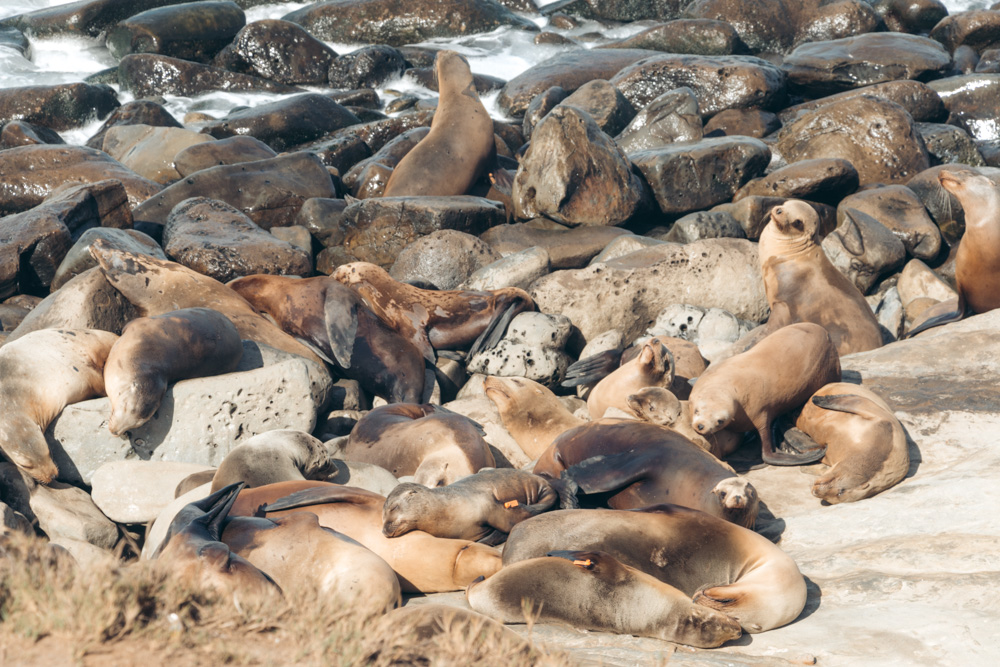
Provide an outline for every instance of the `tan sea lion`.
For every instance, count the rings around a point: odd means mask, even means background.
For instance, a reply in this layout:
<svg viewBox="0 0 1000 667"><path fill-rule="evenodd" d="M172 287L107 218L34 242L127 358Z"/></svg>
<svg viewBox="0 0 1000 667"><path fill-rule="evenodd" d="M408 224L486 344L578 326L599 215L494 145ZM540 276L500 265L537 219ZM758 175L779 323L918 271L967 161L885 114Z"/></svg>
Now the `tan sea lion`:
<svg viewBox="0 0 1000 667"><path fill-rule="evenodd" d="M307 343L346 377L357 380L365 390L392 403L401 402L417 403L428 399L433 388L433 377L428 379L422 352L406 339L382 322L365 304L356 292L327 276L299 279L291 277L259 274L231 280L227 285L245 299L258 311L267 315L284 331Z"/></svg>
<svg viewBox="0 0 1000 667"><path fill-rule="evenodd" d="M560 510L543 514L517 525L511 532L503 552L504 569L515 563L544 556L555 550L604 551L625 565L636 568L679 590L696 604L720 611L736 619L745 632L756 633L782 626L794 620L803 611L807 594L805 581L794 561L766 538L752 531L701 512L674 505L664 504L632 511L604 510Z"/></svg>
<svg viewBox="0 0 1000 667"><path fill-rule="evenodd" d="M427 593L461 590L479 576L490 576L501 568L500 553L495 548L469 541L434 537L422 531L413 531L395 538L386 538L382 532L382 511L386 497L359 489L312 481L300 481L274 484L242 491L232 511L233 515L279 517L294 511L307 511L318 515L320 525L334 529L357 541L384 559L397 574L403 591Z"/></svg>
<svg viewBox="0 0 1000 667"><path fill-rule="evenodd" d="M701 510L714 516L748 527L754 527L760 501L755 488L728 465L677 433L657 425L623 419L601 419L570 430L558 437L536 463L533 473L576 484L584 494L607 494L607 506L617 509L630 509L666 502Z"/></svg>
<svg viewBox="0 0 1000 667"><path fill-rule="evenodd" d="M720 459L734 452L742 443L742 435L728 429L723 429L704 437L692 426L690 402L680 400L670 391L661 387L648 387L626 397L626 401L630 412L641 420L663 426L678 433Z"/></svg>
<svg viewBox="0 0 1000 667"><path fill-rule="evenodd" d="M786 326L768 335L749 350L715 363L697 380L690 398L692 425L702 435L707 436L725 428L739 432L756 430L761 438L763 462L773 465L795 465L819 460L823 455L823 448L797 453L776 451L772 430L775 418L800 407L822 386L842 379L838 352L827 330L820 325L806 322Z"/></svg>
<svg viewBox="0 0 1000 667"><path fill-rule="evenodd" d="M372 410L359 420L352 430L350 436L337 455L345 460L372 463L386 469L397 478L412 475L417 483L431 487L449 484L484 467L495 467L495 461L479 425L470 419L437 405L397 403L378 407Z"/></svg>
<svg viewBox="0 0 1000 667"><path fill-rule="evenodd" d="M843 355L879 348L882 344L882 334L872 310L857 287L831 263L816 240L820 220L814 208L804 201L790 200L771 210L769 220L759 239L759 256L770 313L767 323L757 337L772 333L787 325L800 322L811 322L826 328L839 354Z"/></svg>
<svg viewBox="0 0 1000 667"><path fill-rule="evenodd" d="M727 614L693 602L690 596L646 573L622 563L609 554L601 551L574 551L552 550L542 557L519 561L506 566L491 578L471 584L466 591L467 600L473 609L506 623L523 623L526 602L539 611L538 622L565 622L574 628L655 638L703 648L713 648L742 635L739 621Z"/></svg>
<svg viewBox="0 0 1000 667"><path fill-rule="evenodd" d="M601 419L609 407L615 407L622 410L628 410L627 396L647 387L670 387L674 378L674 358L666 346L657 341L644 344L636 357L629 361L621 364L617 369L601 380L593 387L587 399L588 409L592 419Z"/></svg>
<svg viewBox="0 0 1000 667"><path fill-rule="evenodd" d="M446 196L466 194L495 161L496 152L493 122L478 96L476 86L468 63L464 57L453 51L445 50L437 52L435 66L439 89L438 105L428 134L400 160L385 186L382 196Z"/></svg>
<svg viewBox="0 0 1000 667"><path fill-rule="evenodd" d="M185 379L223 374L234 371L239 364L243 351L240 335L233 324L225 315L208 308L186 308L161 315L138 318L128 323L109 353L104 370L104 384L111 406L108 428L115 435L120 435L149 421L159 406L168 384Z"/></svg>
<svg viewBox="0 0 1000 667"><path fill-rule="evenodd" d="M542 454L559 434L586 422L585 420L575 417L553 392L543 385L525 378L488 376L484 381L485 394L496 405L504 426L527 456L533 460Z"/></svg>
<svg viewBox="0 0 1000 667"><path fill-rule="evenodd" d="M354 262L340 266L332 273L333 278L357 291L380 319L419 348L425 358L432 363L436 360L435 350L469 349L469 356L498 344L514 316L520 312L534 309L534 302L525 290L513 287L487 291L445 290L440 291L423 289L397 281L379 266L364 262Z"/></svg>
<svg viewBox="0 0 1000 667"><path fill-rule="evenodd" d="M0 346L0 449L10 460L41 483L49 483L60 473L51 456L44 433L49 425L69 404L104 395L104 366L110 350L118 339L116 334L99 330L79 329L74 330L42 329Z"/></svg>

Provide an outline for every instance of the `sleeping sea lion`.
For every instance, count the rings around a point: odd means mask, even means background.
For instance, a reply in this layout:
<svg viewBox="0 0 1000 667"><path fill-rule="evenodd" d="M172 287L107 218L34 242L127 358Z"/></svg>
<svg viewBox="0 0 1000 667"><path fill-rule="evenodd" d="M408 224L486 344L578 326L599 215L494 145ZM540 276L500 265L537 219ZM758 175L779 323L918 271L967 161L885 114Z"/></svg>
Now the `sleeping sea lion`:
<svg viewBox="0 0 1000 667"><path fill-rule="evenodd" d="M588 409L592 420L602 418L609 407L615 407L622 410L629 410L627 396L647 387L670 387L674 378L674 358L666 346L657 341L645 343L635 358L625 363L597 383L592 389L587 399Z"/></svg>
<svg viewBox="0 0 1000 667"><path fill-rule="evenodd" d="M641 420L669 428L720 459L734 452L742 443L742 435L728 429L722 429L704 437L692 426L690 402L680 400L669 390L659 387L648 387L626 397L629 411Z"/></svg>
<svg viewBox="0 0 1000 667"><path fill-rule="evenodd" d="M504 426L531 461L539 457L558 435L572 428L584 424L585 420L575 417L551 390L541 384L525 378L488 376L484 381L485 394L496 405Z"/></svg>

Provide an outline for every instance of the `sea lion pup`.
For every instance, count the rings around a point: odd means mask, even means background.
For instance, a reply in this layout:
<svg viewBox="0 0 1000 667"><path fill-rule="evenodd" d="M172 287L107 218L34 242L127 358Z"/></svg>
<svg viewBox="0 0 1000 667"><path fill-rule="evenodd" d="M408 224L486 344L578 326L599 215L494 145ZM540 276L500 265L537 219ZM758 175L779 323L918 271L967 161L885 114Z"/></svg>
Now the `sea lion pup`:
<svg viewBox="0 0 1000 667"><path fill-rule="evenodd" d="M220 490L199 501L188 504L172 520L166 535L151 558L166 564L179 575L200 586L226 592L262 596L280 593L280 588L269 576L232 551L220 538L223 525L243 485L235 484Z"/></svg>
<svg viewBox="0 0 1000 667"><path fill-rule="evenodd" d="M525 290L512 287L486 291L452 290L426 290L397 281L378 265L363 262L354 262L340 266L332 273L333 278L357 291L376 315L384 322L415 345L429 362L435 363L437 350L455 350L468 349L470 357L482 350L492 349L499 343L512 319L520 312L534 309L534 302Z"/></svg>
<svg viewBox="0 0 1000 667"><path fill-rule="evenodd" d="M378 407L363 416L353 428L348 439L337 454L345 460L370 463L383 467L396 477L412 475L415 482L430 487L446 485L486 467L495 467L495 461L479 425L470 419L440 406L429 404L418 405L398 403Z"/></svg>
<svg viewBox="0 0 1000 667"><path fill-rule="evenodd" d="M341 374L357 381L365 390L390 402L419 402L428 399L433 387L433 379L428 379L422 354L415 346L381 321L365 304L356 292L327 276L299 279L291 277L259 274L230 281L227 286L244 298L259 312L267 315L284 331L307 343Z"/></svg>
<svg viewBox="0 0 1000 667"><path fill-rule="evenodd" d="M909 456L905 430L883 399L865 387L846 383L834 383L821 387L803 408L796 422L796 427L817 443L827 447L823 462L833 467L815 480L812 490L813 495L831 504L855 501L872 496L900 482L909 470Z"/></svg>
<svg viewBox="0 0 1000 667"><path fill-rule="evenodd" d="M601 380L593 387L587 399L588 409L592 420L602 418L609 406L628 411L627 396L646 387L670 387L674 377L674 358L666 346L657 341L643 345L638 355L633 359L620 365L617 369Z"/></svg>
<svg viewBox="0 0 1000 667"><path fill-rule="evenodd" d="M814 208L804 201L790 200L771 210L769 221L762 232L759 242L759 257L770 314L764 329L754 337L754 341L792 323L811 322L826 328L838 352L842 355L874 349L882 346L882 334L872 309L856 286L832 264L816 240L820 220Z"/></svg>
<svg viewBox="0 0 1000 667"><path fill-rule="evenodd" d="M394 572L383 559L354 540L334 530L320 526L317 516L309 512L294 512L285 516L273 518L234 517L229 520L222 534L222 540L234 552L268 575L287 593L296 590L314 591L325 598L332 597L346 609L365 617L383 614L401 603L399 581Z"/></svg>
<svg viewBox="0 0 1000 667"><path fill-rule="evenodd" d="M439 92L438 105L428 135L402 158L391 174L383 192L383 197L404 196L449 196L466 194L495 162L496 151L493 122L479 98L471 70L465 58L454 51L444 50L437 53L435 63Z"/></svg>
<svg viewBox="0 0 1000 667"><path fill-rule="evenodd" d="M805 580L794 561L766 538L752 531L701 512L674 505L664 504L631 511L605 510L559 510L543 514L517 525L511 532L503 553L504 567L533 558L539 558L555 550L604 551L618 560L678 589L697 604L720 611L736 619L745 632L756 633L782 626L794 620L803 610L807 595Z"/></svg>
<svg viewBox="0 0 1000 667"><path fill-rule="evenodd" d="M948 301L939 306L932 306L923 317L905 336L910 337L930 328L962 319L970 311L978 314L1000 307L1000 188L988 178L975 171L941 171L937 177L942 187L958 199L965 213L966 229L957 249L955 260L955 276L958 302Z"/></svg>
<svg viewBox="0 0 1000 667"><path fill-rule="evenodd" d="M242 491L232 514L264 516L271 518L283 516L294 510L312 512L318 516L320 525L334 529L357 541L383 558L396 573L403 591L425 593L461 590L479 576L489 577L501 568L500 552L492 547L465 540L438 538L421 531L413 531L391 539L382 534L382 510L386 497L360 489L313 481L279 483Z"/></svg>
<svg viewBox="0 0 1000 667"><path fill-rule="evenodd" d="M485 394L496 405L504 426L531 461L537 459L558 435L572 428L584 424L585 420L575 417L553 392L545 386L526 378L487 376L484 381Z"/></svg>
<svg viewBox="0 0 1000 667"><path fill-rule="evenodd" d="M126 325L121 336L111 349L104 370L104 384L111 406L108 428L112 434L119 435L145 424L157 410L169 384L181 380L222 374L234 371L242 358L242 341L236 328L226 316L210 308L187 308L160 315L135 319Z"/></svg>
<svg viewBox="0 0 1000 667"><path fill-rule="evenodd" d="M776 451L772 428L776 418L800 407L822 386L842 380L838 353L827 330L820 325L806 322L786 326L768 335L747 351L712 364L697 381L690 397L692 426L705 437L725 428L739 432L756 430L761 438L763 462L773 465L795 465L814 462L823 457L823 448L793 453Z"/></svg>
<svg viewBox="0 0 1000 667"><path fill-rule="evenodd" d="M633 345L623 351L610 350L579 360L568 367L565 380L561 384L566 387L587 386L594 386L617 369L637 358L647 344L652 345L660 344L666 347L673 359L673 380L667 388L682 401L688 399L691 387L688 380L699 377L706 368L707 363L694 343L680 338L664 336L655 336ZM601 415L591 415L597 419Z"/></svg>
<svg viewBox="0 0 1000 667"><path fill-rule="evenodd" d="M60 473L52 458L44 434L49 425L69 404L104 395L104 366L110 350L118 339L116 334L99 330L77 329L71 330L44 329L32 332L0 347L0 449L11 461L37 481L47 485Z"/></svg>
<svg viewBox="0 0 1000 667"><path fill-rule="evenodd" d="M563 490L561 507L576 507L575 498L559 480L549 480L525 471L512 469L485 469L443 487L431 488L411 483L400 484L388 495L383 510L383 534L388 537L396 537L414 530L421 530L437 537L472 540L492 546L502 543L513 526L520 522L556 506L561 501L557 487Z"/></svg>
<svg viewBox="0 0 1000 667"><path fill-rule="evenodd" d="M691 422L691 411L689 401L681 401L670 391L661 387L647 387L627 396L626 401L629 411L641 420L662 426L676 432L720 459L734 452L742 443L742 435L728 429L722 429L706 437L697 432Z"/></svg>
<svg viewBox="0 0 1000 667"><path fill-rule="evenodd" d="M506 623L524 623L524 601L530 601L532 608L540 610L539 622L564 622L575 628L655 638L703 648L713 648L742 635L740 623L728 614L691 602L690 596L644 572L624 564L603 551L550 551L543 557L524 560L506 566L490 579L472 583L466 591L466 598L473 609Z"/></svg>
<svg viewBox="0 0 1000 667"><path fill-rule="evenodd" d="M753 528L759 507L758 494L753 486L726 464L677 433L656 425L624 419L602 419L573 429L559 436L539 459L534 469L535 474L575 484L585 494L608 494L607 506L617 509L628 509L666 502L701 510L719 518Z"/></svg>

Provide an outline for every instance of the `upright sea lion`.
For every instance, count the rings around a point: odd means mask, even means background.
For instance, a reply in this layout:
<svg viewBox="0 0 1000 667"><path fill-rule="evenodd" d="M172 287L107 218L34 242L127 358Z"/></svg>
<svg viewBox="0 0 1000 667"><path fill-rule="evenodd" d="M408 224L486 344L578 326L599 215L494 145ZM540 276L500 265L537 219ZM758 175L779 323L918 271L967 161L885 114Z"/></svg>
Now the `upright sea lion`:
<svg viewBox="0 0 1000 667"><path fill-rule="evenodd" d="M69 404L104 395L104 366L111 349L119 337L111 332L85 329L72 330L42 329L0 346L0 448L9 459L39 482L48 483L60 473L51 456L44 433L48 426Z"/></svg>
<svg viewBox="0 0 1000 667"><path fill-rule="evenodd" d="M506 623L524 623L524 606L527 600L539 613L538 622L566 622L574 628L656 638L703 648L713 648L742 635L739 621L727 614L693 602L687 594L636 568L628 566L603 551L569 551L553 550L542 557L523 560L506 566L491 578L471 584L466 591L467 600L473 609Z"/></svg>
<svg viewBox="0 0 1000 667"><path fill-rule="evenodd" d="M488 376L484 381L485 394L496 405L504 426L527 456L533 460L542 454L556 437L567 430L583 424L585 420L575 417L553 392L543 385L525 378Z"/></svg>
<svg viewBox="0 0 1000 667"><path fill-rule="evenodd" d="M672 384L674 376L674 358L666 346L657 341L645 343L636 357L629 361L621 364L617 369L601 380L593 387L587 399L591 419L601 419L609 407L614 407L624 410L628 410L627 396L647 387L668 387Z"/></svg>
<svg viewBox="0 0 1000 667"><path fill-rule="evenodd" d="M725 428L740 432L756 429L761 439L763 462L773 465L794 465L813 462L823 457L823 448L797 453L788 453L775 450L772 427L777 417L800 407L822 386L842 379L838 353L827 330L820 325L806 322L786 326L770 334L749 350L713 364L697 381L690 397L692 424L704 437Z"/></svg>
<svg viewBox="0 0 1000 667"><path fill-rule="evenodd" d="M169 383L185 379L223 374L236 370L243 352L240 335L233 324L225 315L208 308L186 308L161 315L139 318L128 323L109 353L104 370L104 381L111 408L108 426L112 434L119 435L145 424L157 410Z"/></svg>
<svg viewBox="0 0 1000 667"><path fill-rule="evenodd" d="M770 219L761 234L759 242L759 256L770 313L767 323L754 341L787 325L802 322L811 322L826 328L838 352L842 355L874 349L882 346L882 334L872 310L857 287L831 263L816 240L820 220L814 208L804 201L789 200L770 211Z"/></svg>
<svg viewBox="0 0 1000 667"><path fill-rule="evenodd" d="M742 443L742 435L728 429L722 429L704 437L692 426L690 402L680 400L669 390L659 387L648 387L627 396L626 401L630 412L641 420L650 422L673 430L720 459L734 452Z"/></svg>
<svg viewBox="0 0 1000 667"><path fill-rule="evenodd" d="M433 377L428 379L422 354L412 343L382 322L365 304L356 292L327 276L302 279L271 275L253 275L230 281L227 286L247 300L256 310L269 316L282 330L306 342L346 377L357 380L365 390L390 402L420 402L428 399L433 388Z"/></svg>
<svg viewBox="0 0 1000 667"><path fill-rule="evenodd" d="M466 194L495 161L496 150L494 136L493 122L478 96L476 86L468 63L464 57L453 51L445 50L437 52L435 64L439 90L438 104L428 135L403 157L393 171L383 191L383 196L446 196Z"/></svg>
<svg viewBox="0 0 1000 667"><path fill-rule="evenodd" d="M354 262L338 267L333 274L333 278L357 291L380 319L419 348L425 358L432 363L436 360L435 350L455 350L468 348L470 356L484 349L490 349L500 342L510 322L517 313L534 308L534 302L525 290L512 287L486 291L448 290L439 291L423 289L397 281L379 266L364 262Z"/></svg>
<svg viewBox="0 0 1000 667"><path fill-rule="evenodd" d="M603 510L558 510L537 516L514 527L504 548L503 559L505 569L515 563L544 556L555 550L604 551L616 559L678 589L696 603L722 612L736 619L745 632L756 633L782 626L794 620L804 608L807 594L805 581L794 561L766 538L752 531L701 512L673 505L659 505L633 511Z"/></svg>

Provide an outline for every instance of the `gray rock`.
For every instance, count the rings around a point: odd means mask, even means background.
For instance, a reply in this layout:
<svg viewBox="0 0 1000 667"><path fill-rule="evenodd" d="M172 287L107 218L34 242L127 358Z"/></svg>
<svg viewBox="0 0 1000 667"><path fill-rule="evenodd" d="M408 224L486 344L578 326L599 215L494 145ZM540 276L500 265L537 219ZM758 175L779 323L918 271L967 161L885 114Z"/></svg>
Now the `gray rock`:
<svg viewBox="0 0 1000 667"><path fill-rule="evenodd" d="M144 233L130 229L119 229L107 227L95 227L85 231L70 249L59 266L52 281L52 291L55 292L77 275L97 266L97 262L90 253L90 246L97 239L102 239L112 247L134 253L146 255L159 259L168 259L156 241Z"/></svg>
<svg viewBox="0 0 1000 667"><path fill-rule="evenodd" d="M442 290L455 289L474 272L500 259L500 255L489 244L475 236L455 230L439 230L415 240L400 252L390 270L390 275L403 283L418 280L427 282Z"/></svg>
<svg viewBox="0 0 1000 667"><path fill-rule="evenodd" d="M904 267L899 277L897 289L900 300L904 307L916 300L922 298L928 298L938 301L944 301L957 298L957 292L953 289L939 277L923 262L918 259L912 259Z"/></svg>
<svg viewBox="0 0 1000 667"><path fill-rule="evenodd" d="M866 294L880 277L902 266L906 256L905 246L895 235L873 217L856 209L846 209L843 222L836 230L824 238L821 245L825 253L833 264L856 285L862 294Z"/></svg>
<svg viewBox="0 0 1000 667"><path fill-rule="evenodd" d="M93 502L108 518L118 523L136 524L151 522L174 499L177 485L191 474L214 469L210 466L179 462L123 460L109 462L99 467L93 474L91 480Z"/></svg>
<svg viewBox="0 0 1000 667"><path fill-rule="evenodd" d="M233 137L195 144L181 151L174 156L174 167L183 178L204 169L218 166L243 163L272 158L277 156L276 152L258 139L250 136L237 135Z"/></svg>
<svg viewBox="0 0 1000 667"><path fill-rule="evenodd" d="M620 148L627 154L642 150L654 148L677 142L697 141L703 138L703 125L695 92L688 86L664 92L639 111L628 125L615 139Z"/></svg>
<svg viewBox="0 0 1000 667"><path fill-rule="evenodd" d="M552 387L562 380L570 360L563 349L571 331L571 321L564 316L533 312L526 312L518 315L513 319L505 336L495 348L472 357L466 364L468 372L508 377L524 377Z"/></svg>
<svg viewBox="0 0 1000 667"><path fill-rule="evenodd" d="M591 265L608 261L629 255L634 252L657 245L661 245L666 242L651 237L634 235L625 235L614 239L590 262Z"/></svg>
<svg viewBox="0 0 1000 667"><path fill-rule="evenodd" d="M509 254L496 261L473 272L460 287L469 290L492 290L507 287L518 287L526 290L531 283L549 273L551 269L550 255L544 247L533 246L523 250Z"/></svg>
<svg viewBox="0 0 1000 667"><path fill-rule="evenodd" d="M867 189L844 198L838 207L838 219L842 219L845 209L851 208L867 213L893 232L901 241L909 254L918 258L929 260L937 256L941 247L941 233L916 194L907 186L896 185Z"/></svg>
<svg viewBox="0 0 1000 667"><path fill-rule="evenodd" d="M83 541L104 549L112 549L118 541L118 528L97 507L86 492L74 486L53 482L47 486L39 485L32 490L30 502L31 508L38 520L39 526L53 541L65 538Z"/></svg>
<svg viewBox="0 0 1000 667"><path fill-rule="evenodd" d="M664 240L677 243L687 243L699 240L713 238L746 238L746 233L741 225L730 213L723 211L702 211L683 216L674 223Z"/></svg>
<svg viewBox="0 0 1000 667"><path fill-rule="evenodd" d="M747 334L756 324L740 320L727 311L717 308L705 308L681 303L668 306L658 315L656 320L646 333L651 336L667 336L684 339L695 343L705 358L711 360L725 353L732 344Z"/></svg>
<svg viewBox="0 0 1000 667"><path fill-rule="evenodd" d="M902 333L905 319L903 305L901 301L899 293L896 287L892 287L885 294L881 300L875 312L877 320L880 325L892 338L886 342L891 342L899 338Z"/></svg>
<svg viewBox="0 0 1000 667"><path fill-rule="evenodd" d="M573 106L585 112L595 121L602 131L612 136L618 134L628 125L635 115L636 111L628 100L624 97L620 91L607 81L602 79L596 79L583 85L558 104L562 106Z"/></svg>

